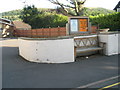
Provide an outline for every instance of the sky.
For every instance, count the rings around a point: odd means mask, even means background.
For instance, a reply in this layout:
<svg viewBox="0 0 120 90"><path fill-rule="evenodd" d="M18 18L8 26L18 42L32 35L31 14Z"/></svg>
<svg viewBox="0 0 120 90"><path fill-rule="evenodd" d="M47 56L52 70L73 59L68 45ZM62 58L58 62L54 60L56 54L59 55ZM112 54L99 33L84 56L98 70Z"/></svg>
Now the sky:
<svg viewBox="0 0 120 90"><path fill-rule="evenodd" d="M53 4L52 4L47 0L1 0L0 3L0 13L4 12L18 9L22 9L25 5L25 4L30 5L34 5L38 8L56 8L57 6ZM120 0L87 0L85 3L85 7L100 7L108 9L113 10L114 8ZM62 1L63 3L67 3L63 1L65 1L66 0L59 0ZM26 2L26 3L23 2L27 1Z"/></svg>

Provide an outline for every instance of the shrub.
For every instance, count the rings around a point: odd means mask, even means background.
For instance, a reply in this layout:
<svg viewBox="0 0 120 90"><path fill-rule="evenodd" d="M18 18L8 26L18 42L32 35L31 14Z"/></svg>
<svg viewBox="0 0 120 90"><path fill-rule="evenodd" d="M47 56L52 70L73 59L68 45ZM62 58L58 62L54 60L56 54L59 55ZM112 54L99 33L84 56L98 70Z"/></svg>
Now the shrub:
<svg viewBox="0 0 120 90"><path fill-rule="evenodd" d="M99 24L99 26L101 29L104 28L110 28L110 30L113 30L120 29L120 12L115 12L115 13L104 15L103 14L95 16L90 16L90 20L92 23L93 24Z"/></svg>
<svg viewBox="0 0 120 90"><path fill-rule="evenodd" d="M43 28L56 27L60 26L61 27L65 27L67 22L67 16L65 16L57 14L52 14L48 13L46 14L40 14L36 16L32 19L32 23L31 24L32 28Z"/></svg>

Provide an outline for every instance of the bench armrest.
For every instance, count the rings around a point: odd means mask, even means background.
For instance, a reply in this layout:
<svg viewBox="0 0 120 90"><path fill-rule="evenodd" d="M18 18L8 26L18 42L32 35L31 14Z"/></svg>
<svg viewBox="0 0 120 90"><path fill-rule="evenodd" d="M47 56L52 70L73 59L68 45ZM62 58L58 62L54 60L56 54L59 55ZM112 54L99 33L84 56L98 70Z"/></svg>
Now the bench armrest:
<svg viewBox="0 0 120 90"><path fill-rule="evenodd" d="M99 42L99 47L104 48L106 47L106 43L104 42Z"/></svg>

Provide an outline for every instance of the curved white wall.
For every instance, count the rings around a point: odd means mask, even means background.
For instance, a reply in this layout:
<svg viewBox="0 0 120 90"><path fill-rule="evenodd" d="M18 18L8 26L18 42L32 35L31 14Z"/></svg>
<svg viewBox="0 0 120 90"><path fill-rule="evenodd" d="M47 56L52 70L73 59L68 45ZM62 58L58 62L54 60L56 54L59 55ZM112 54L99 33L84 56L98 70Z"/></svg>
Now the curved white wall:
<svg viewBox="0 0 120 90"><path fill-rule="evenodd" d="M19 54L24 58L29 61L34 62L52 63L61 63L70 62L74 62L74 39L64 39L48 40L35 40L19 39Z"/></svg>
<svg viewBox="0 0 120 90"><path fill-rule="evenodd" d="M120 54L120 34L118 34L118 54Z"/></svg>

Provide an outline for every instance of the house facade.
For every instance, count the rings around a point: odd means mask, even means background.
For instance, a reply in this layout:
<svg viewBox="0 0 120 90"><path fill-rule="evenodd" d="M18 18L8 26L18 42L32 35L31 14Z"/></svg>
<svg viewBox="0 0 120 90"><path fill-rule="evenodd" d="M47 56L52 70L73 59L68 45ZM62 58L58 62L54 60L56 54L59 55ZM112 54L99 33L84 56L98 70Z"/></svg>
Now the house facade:
<svg viewBox="0 0 120 90"><path fill-rule="evenodd" d="M113 10L117 11L115 12L120 12L120 0Z"/></svg>
<svg viewBox="0 0 120 90"><path fill-rule="evenodd" d="M11 20L3 18L0 18L0 37L5 37L9 35L13 32L14 28L13 22Z"/></svg>

